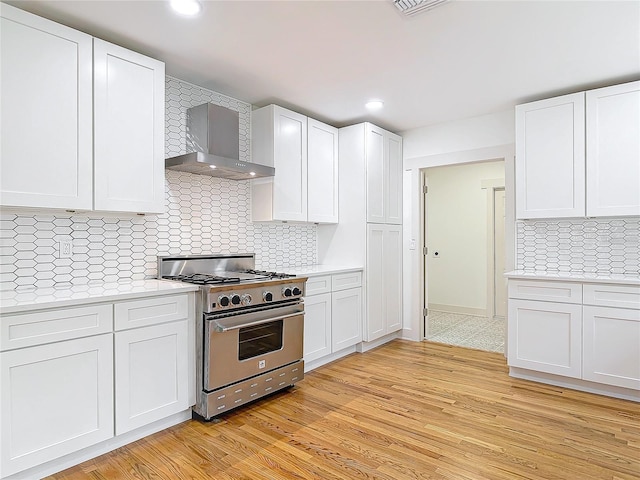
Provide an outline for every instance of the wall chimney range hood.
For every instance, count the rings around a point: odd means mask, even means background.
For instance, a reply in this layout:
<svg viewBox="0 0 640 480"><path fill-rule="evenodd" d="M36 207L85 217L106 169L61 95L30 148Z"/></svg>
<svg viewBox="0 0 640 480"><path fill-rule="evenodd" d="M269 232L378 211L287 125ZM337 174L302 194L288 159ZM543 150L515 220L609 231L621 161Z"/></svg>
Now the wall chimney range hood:
<svg viewBox="0 0 640 480"><path fill-rule="evenodd" d="M165 165L166 169L238 180L243 180L264 177L275 176L275 168L239 160L239 116L238 112L216 105L208 103L187 109L186 133L187 137L187 150L192 152L165 159Z"/></svg>

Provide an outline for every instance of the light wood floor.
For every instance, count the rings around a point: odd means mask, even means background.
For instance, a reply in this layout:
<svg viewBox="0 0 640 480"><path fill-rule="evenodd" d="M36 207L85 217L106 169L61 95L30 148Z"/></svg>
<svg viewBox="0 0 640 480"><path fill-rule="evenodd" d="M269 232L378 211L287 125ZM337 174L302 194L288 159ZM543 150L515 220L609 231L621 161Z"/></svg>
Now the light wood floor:
<svg viewBox="0 0 640 480"><path fill-rule="evenodd" d="M467 480L560 479L640 479L640 404L509 378L503 355L425 342L396 341L364 354L356 354L313 371L293 389L229 413L218 423L186 422L49 478L54 479L343 479L463 479Z"/></svg>

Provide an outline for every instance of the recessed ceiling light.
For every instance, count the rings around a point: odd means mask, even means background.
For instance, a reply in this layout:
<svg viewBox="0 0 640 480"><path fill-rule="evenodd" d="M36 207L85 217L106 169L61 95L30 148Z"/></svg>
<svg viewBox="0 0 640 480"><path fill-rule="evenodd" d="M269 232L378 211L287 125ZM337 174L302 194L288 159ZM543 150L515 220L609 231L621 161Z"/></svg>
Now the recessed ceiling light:
<svg viewBox="0 0 640 480"><path fill-rule="evenodd" d="M249 173L251 176L255 176L256 174L256 173L252 171L253 172L249 172Z"/></svg>
<svg viewBox="0 0 640 480"><path fill-rule="evenodd" d="M208 166L212 169L216 169L217 168L216 165L210 165Z"/></svg>
<svg viewBox="0 0 640 480"><path fill-rule="evenodd" d="M201 12L202 8L202 4L197 0L170 0L170 4L173 10L179 14L186 16L193 16L197 15Z"/></svg>
<svg viewBox="0 0 640 480"><path fill-rule="evenodd" d="M380 100L371 100L365 104L366 108L370 110L378 110L382 108L383 108L384 103Z"/></svg>

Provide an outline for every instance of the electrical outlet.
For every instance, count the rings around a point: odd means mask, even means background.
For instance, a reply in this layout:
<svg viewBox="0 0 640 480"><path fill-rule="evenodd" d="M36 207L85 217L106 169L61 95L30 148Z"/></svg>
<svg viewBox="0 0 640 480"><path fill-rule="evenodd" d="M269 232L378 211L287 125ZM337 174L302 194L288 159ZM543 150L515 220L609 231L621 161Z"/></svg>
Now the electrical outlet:
<svg viewBox="0 0 640 480"><path fill-rule="evenodd" d="M72 258L73 252L73 245L71 240L67 240L63 241L59 241L59 258Z"/></svg>

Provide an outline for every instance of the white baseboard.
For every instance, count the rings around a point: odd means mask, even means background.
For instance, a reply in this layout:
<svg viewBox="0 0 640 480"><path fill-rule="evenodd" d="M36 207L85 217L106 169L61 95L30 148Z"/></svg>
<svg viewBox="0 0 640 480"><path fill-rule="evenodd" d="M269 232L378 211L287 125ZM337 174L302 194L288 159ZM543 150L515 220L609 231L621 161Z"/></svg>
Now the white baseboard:
<svg viewBox="0 0 640 480"><path fill-rule="evenodd" d="M640 402L640 391L621 387L606 385L598 383L551 374L514 367L510 367L509 371L509 375L516 378L533 381L576 390L638 402Z"/></svg>
<svg viewBox="0 0 640 480"><path fill-rule="evenodd" d="M304 370L305 373L312 371L314 369L332 362L350 354L356 352L356 345L346 348L337 352L330 354L318 359L308 362L305 361Z"/></svg>
<svg viewBox="0 0 640 480"><path fill-rule="evenodd" d="M398 331L384 336L373 341L367 342L363 342L357 345L357 351L363 353L389 342L390 341L400 337L401 331Z"/></svg>
<svg viewBox="0 0 640 480"><path fill-rule="evenodd" d="M185 421L191 419L191 407L187 410L183 411L130 432L123 434L73 453L3 478L2 480L30 480L39 479L67 469L91 459L107 453L125 445Z"/></svg>
<svg viewBox="0 0 640 480"><path fill-rule="evenodd" d="M487 317L487 310L480 308L476 308L453 305L437 304L431 303L428 305L428 309L438 311L457 314L478 316Z"/></svg>

